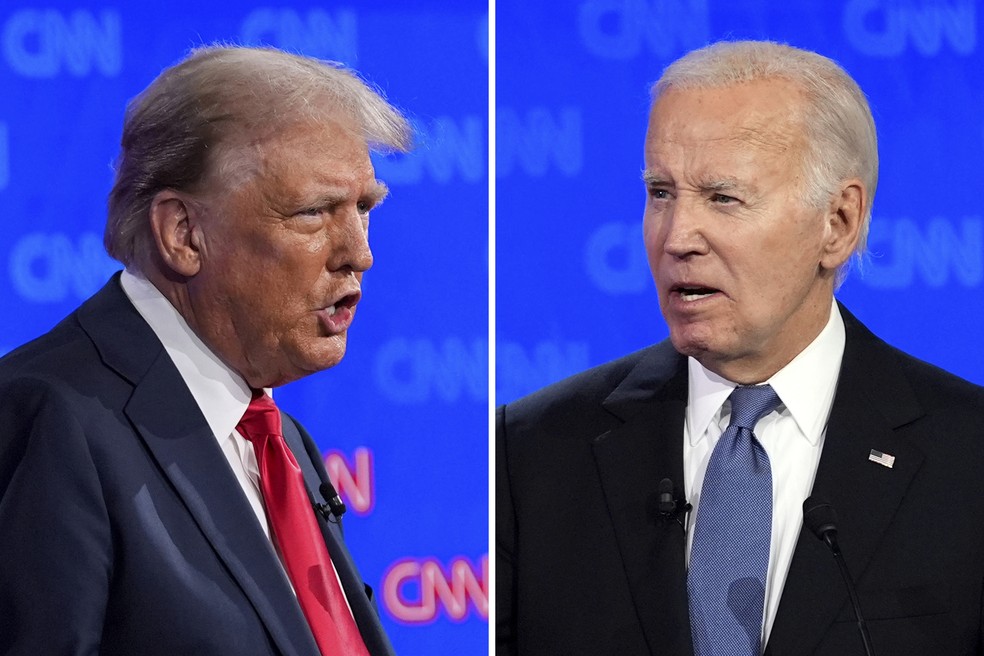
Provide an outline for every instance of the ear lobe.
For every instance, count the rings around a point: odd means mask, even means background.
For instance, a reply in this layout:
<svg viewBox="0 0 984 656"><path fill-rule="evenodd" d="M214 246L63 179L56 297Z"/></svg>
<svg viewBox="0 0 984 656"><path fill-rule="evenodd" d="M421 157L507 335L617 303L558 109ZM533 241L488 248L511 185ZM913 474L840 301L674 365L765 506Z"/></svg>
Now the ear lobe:
<svg viewBox="0 0 984 656"><path fill-rule="evenodd" d="M857 246L863 221L863 210L866 199L866 190L863 183L857 179L851 179L842 183L839 194L832 199L826 218L826 238L821 255L820 264L826 269L835 270L848 261Z"/></svg>
<svg viewBox="0 0 984 656"><path fill-rule="evenodd" d="M201 243L200 226L196 225L197 221L197 210L187 197L172 190L164 190L155 195L150 207L149 218L158 254L166 267L175 273L185 277L192 277L201 269Z"/></svg>

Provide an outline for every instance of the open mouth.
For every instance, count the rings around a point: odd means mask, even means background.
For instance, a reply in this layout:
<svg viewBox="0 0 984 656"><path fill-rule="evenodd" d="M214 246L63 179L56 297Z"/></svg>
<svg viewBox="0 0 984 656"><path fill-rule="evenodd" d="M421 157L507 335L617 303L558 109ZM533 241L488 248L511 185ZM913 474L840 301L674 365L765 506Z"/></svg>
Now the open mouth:
<svg viewBox="0 0 984 656"><path fill-rule="evenodd" d="M354 317L355 307L361 298L361 291L356 290L343 296L331 304L318 311L318 315L326 335L331 336L341 333L348 329Z"/></svg>
<svg viewBox="0 0 984 656"><path fill-rule="evenodd" d="M326 308L326 312L328 316L333 316L340 310L353 308L359 301L361 294L356 292L345 296Z"/></svg>
<svg viewBox="0 0 984 656"><path fill-rule="evenodd" d="M681 299L687 302L691 302L705 298L718 292L720 290L704 287L676 287L673 291L679 295Z"/></svg>

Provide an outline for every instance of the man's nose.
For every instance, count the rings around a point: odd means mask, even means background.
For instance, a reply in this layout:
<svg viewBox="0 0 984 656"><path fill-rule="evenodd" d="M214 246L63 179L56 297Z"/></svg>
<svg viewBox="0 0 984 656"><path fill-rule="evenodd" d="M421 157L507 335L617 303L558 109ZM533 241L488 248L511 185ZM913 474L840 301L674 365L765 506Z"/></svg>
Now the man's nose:
<svg viewBox="0 0 984 656"><path fill-rule="evenodd" d="M336 230L329 233L331 251L329 255L327 265L329 269L335 271L347 269L357 272L363 272L369 269L373 263L373 257L368 239L368 224L366 218L357 211L353 210L345 215L336 225Z"/></svg>
<svg viewBox="0 0 984 656"><path fill-rule="evenodd" d="M664 216L664 230L663 249L667 254L681 258L696 254L706 253L708 249L708 244L704 236L702 215L699 209L688 199L678 199Z"/></svg>

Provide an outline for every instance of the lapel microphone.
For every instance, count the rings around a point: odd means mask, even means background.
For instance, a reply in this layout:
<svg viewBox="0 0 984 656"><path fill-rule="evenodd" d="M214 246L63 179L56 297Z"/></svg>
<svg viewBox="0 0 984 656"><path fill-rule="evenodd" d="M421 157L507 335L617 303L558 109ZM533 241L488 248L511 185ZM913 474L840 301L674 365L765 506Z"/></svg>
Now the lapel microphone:
<svg viewBox="0 0 984 656"><path fill-rule="evenodd" d="M664 522L675 520L686 531L683 519L693 506L684 499L680 498L675 494L673 482L668 478L663 478L658 484L657 509L660 520Z"/></svg>
<svg viewBox="0 0 984 656"><path fill-rule="evenodd" d="M819 539L826 544L831 551L839 567L843 579L847 588L865 651L866 656L874 656L868 629L862 613L854 582L847 567L837 541L836 515L831 505L824 500L816 496L811 496L803 503L804 525Z"/></svg>
<svg viewBox="0 0 984 656"><path fill-rule="evenodd" d="M348 509L329 480L321 484L319 490L326 503L322 504L316 503L315 507L325 520L331 522L338 524L342 516Z"/></svg>

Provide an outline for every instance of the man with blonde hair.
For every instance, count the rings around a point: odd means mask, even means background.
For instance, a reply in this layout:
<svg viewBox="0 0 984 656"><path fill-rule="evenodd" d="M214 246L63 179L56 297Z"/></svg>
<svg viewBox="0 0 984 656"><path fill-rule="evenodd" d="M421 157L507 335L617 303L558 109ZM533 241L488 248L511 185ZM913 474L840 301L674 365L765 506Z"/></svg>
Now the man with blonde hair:
<svg viewBox="0 0 984 656"><path fill-rule="evenodd" d="M833 297L852 259L863 253L878 172L875 126L863 92L843 69L822 55L770 42L720 42L690 53L668 67L655 86L645 147L644 240L669 340L573 377L500 408L497 417L497 639L499 655L606 654L789 656L865 654L865 649L836 560L818 536L836 534L870 629L870 645L878 654L981 654L984 611L984 501L977 484L984 461L984 389L901 353L875 337Z"/></svg>
<svg viewBox="0 0 984 656"><path fill-rule="evenodd" d="M81 654L392 655L367 588L343 544L336 508L314 503L329 482L317 448L303 427L275 407L269 390L339 363L372 257L368 242L369 212L387 195L370 162L369 149L405 151L410 137L406 119L352 72L334 64L270 49L215 46L198 49L159 76L127 109L105 235L106 249L127 268L50 332L0 359L0 654Z"/></svg>

